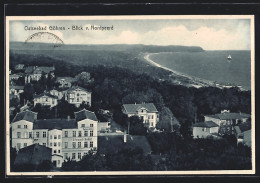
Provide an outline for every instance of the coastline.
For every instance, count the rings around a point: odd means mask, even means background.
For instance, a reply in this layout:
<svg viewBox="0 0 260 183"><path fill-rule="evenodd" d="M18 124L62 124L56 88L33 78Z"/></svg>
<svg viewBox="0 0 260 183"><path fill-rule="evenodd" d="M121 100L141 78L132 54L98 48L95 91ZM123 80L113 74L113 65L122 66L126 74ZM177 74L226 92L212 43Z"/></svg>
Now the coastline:
<svg viewBox="0 0 260 183"><path fill-rule="evenodd" d="M203 87L216 87L221 89L226 88L230 88L235 86L225 85L223 85L216 83L213 81L208 80L192 76L190 76L174 70L161 65L153 61L153 60L149 58L151 57L149 56L159 54L163 52L161 52L156 53L144 53L144 60L148 62L148 63L152 65L163 69L171 72L172 74L168 76L174 76L176 81L176 77L177 79L177 83L188 87L194 87L198 88ZM237 87L241 90L246 90L241 87ZM164 52L163 53L167 53L168 52Z"/></svg>

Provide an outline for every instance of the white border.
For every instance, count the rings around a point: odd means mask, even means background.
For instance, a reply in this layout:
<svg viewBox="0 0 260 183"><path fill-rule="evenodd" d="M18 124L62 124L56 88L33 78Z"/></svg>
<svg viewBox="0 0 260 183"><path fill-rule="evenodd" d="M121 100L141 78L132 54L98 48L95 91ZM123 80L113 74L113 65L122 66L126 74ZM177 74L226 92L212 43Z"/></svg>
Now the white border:
<svg viewBox="0 0 260 183"><path fill-rule="evenodd" d="M243 174L255 174L255 38L254 19L254 15L169 15L171 16L165 15L158 16L152 15L140 16L136 15L130 16L125 16L119 15L121 16L6 16L6 27L5 31L6 49L6 71L5 69L6 77L6 115L6 154L6 176L42 176L65 175L75 175L79 176L88 175L94 176L103 175L202 175L200 174L209 175L213 175L220 174L224 175ZM91 171L67 172L10 172L10 134L9 113L9 21L12 20L76 20L129 20L142 19L146 20L161 19L251 19L251 106L252 131L251 135L252 151L252 170L220 170L198 171L101 171L95 172Z"/></svg>

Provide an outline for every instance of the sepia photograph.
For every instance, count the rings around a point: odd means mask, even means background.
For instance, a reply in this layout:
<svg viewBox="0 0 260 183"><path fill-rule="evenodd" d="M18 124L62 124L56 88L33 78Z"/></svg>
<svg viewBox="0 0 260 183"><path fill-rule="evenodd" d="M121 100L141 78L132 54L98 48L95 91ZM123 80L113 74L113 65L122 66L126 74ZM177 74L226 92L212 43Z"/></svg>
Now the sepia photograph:
<svg viewBox="0 0 260 183"><path fill-rule="evenodd" d="M6 23L6 122L6 174L11 175L161 175L196 174L255 174L255 78L254 15L145 15L126 16L6 16Z"/></svg>

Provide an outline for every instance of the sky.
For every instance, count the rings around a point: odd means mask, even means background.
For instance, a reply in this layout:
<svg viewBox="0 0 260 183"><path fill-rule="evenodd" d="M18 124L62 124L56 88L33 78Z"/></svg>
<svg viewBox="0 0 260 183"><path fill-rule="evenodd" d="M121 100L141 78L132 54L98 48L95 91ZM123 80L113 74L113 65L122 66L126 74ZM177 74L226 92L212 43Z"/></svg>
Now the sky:
<svg viewBox="0 0 260 183"><path fill-rule="evenodd" d="M9 28L10 41L18 41L23 42L33 34L40 31L32 31L25 30L25 26L32 27L43 26L47 26L47 31L57 35L66 44L134 44L157 45L172 45L195 46L199 46L206 50L251 50L250 23L250 19L154 19L150 20L144 19L138 19L136 20L57 20L10 20L10 30ZM72 31L71 28L74 24L76 26L90 27L91 25L100 26L113 26L113 31L103 31L97 30L93 31L77 30ZM66 30L48 30L49 26L65 27Z"/></svg>

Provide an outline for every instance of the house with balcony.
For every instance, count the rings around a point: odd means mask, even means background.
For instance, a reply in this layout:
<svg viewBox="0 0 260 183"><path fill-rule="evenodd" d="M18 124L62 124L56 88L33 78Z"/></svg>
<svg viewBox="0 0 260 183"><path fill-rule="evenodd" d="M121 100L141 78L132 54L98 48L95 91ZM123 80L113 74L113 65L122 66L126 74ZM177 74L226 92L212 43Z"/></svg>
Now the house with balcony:
<svg viewBox="0 0 260 183"><path fill-rule="evenodd" d="M159 116L158 111L153 103L146 103L138 104L134 103L136 104L124 104L122 107L122 112L128 116L129 117L136 115L137 116L143 120L143 122L147 127L152 128L152 127L155 128L157 123L159 122Z"/></svg>
<svg viewBox="0 0 260 183"><path fill-rule="evenodd" d="M78 107L83 103L81 102L85 102L87 105L91 106L91 92L90 92L84 88L77 86L71 88L67 90L66 89L65 95L65 99L68 103L73 104Z"/></svg>
<svg viewBox="0 0 260 183"><path fill-rule="evenodd" d="M49 74L51 77L55 77L54 73L55 69L54 65L53 67L38 66L40 67L36 66L28 66L27 68L26 66L25 73L25 83L30 83L32 81L39 81L43 75L44 76L47 78Z"/></svg>
<svg viewBox="0 0 260 183"><path fill-rule="evenodd" d="M44 93L40 94L34 97L33 102L34 100L34 105L35 107L37 103L38 105L38 103L44 106L48 106L53 107L57 105L58 103L58 97L50 94L48 93Z"/></svg>

